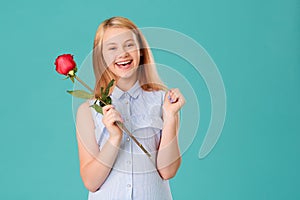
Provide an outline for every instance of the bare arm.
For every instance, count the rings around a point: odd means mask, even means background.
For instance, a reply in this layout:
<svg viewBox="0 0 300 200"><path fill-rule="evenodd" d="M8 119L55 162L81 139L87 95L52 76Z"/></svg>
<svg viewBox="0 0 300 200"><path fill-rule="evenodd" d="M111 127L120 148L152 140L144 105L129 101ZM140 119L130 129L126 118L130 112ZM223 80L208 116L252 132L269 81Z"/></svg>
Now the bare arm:
<svg viewBox="0 0 300 200"><path fill-rule="evenodd" d="M80 173L84 184L87 189L93 192L97 190L103 184L110 172L111 168L114 163L118 153L122 137L122 132L114 124L115 120L122 121L118 113L111 106L107 106L103 108L104 112L103 122L107 128L110 133L110 137L109 138L100 151L98 145L96 141L94 129L94 123L88 101L79 107L77 114L76 126L77 130L76 132L77 136L79 156L80 166Z"/></svg>
<svg viewBox="0 0 300 200"><path fill-rule="evenodd" d="M185 102L184 98L178 89L174 89L171 93L169 91L166 95L163 107L164 113L163 111L164 126L162 131L162 135L158 151L157 160L157 168L160 174L163 179L169 179L175 176L181 162L181 157L178 142L179 117L178 112ZM170 102L167 97L169 94L175 102Z"/></svg>

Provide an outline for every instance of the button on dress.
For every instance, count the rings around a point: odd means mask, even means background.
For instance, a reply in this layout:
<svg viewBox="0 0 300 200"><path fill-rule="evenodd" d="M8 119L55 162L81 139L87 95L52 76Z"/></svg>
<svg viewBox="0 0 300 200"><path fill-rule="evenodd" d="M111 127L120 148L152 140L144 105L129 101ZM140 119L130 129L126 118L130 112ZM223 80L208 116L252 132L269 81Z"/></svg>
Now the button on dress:
<svg viewBox="0 0 300 200"><path fill-rule="evenodd" d="M151 154L152 160L139 148L129 136L124 133L116 160L107 178L100 188L95 192L89 192L88 200L172 200L169 184L169 180L163 180L160 176L156 168L156 163L157 152L162 132L163 123L162 116L162 107L165 91L144 91L137 81L130 90L124 92L116 86L111 94L112 102L116 109L120 113L126 127ZM91 108L92 113L95 125L95 133L97 142L100 150L107 141L109 134L102 122L102 115ZM90 101L91 105L94 102Z"/></svg>

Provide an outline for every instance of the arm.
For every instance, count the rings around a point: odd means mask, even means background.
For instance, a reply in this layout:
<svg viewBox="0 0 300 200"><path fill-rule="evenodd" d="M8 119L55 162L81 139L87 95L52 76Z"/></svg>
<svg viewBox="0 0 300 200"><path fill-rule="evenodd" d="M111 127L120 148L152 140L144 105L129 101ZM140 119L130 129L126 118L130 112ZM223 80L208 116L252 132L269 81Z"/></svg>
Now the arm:
<svg viewBox="0 0 300 200"><path fill-rule="evenodd" d="M122 132L114 124L115 120L121 121L119 114L114 110L112 106L106 106L103 108L104 114L103 118L103 122L107 128L110 134L109 138L100 151L98 145L96 141L94 129L94 124L90 109L88 101L80 106L77 113L76 128L76 132L78 144L79 157L80 165L80 174L82 178L84 184L87 189L94 192L103 184L109 173L114 162L117 156L122 137Z"/></svg>
<svg viewBox="0 0 300 200"><path fill-rule="evenodd" d="M181 162L181 157L178 142L179 115L178 113L180 109L185 103L185 99L184 98L178 89L175 89L170 92L167 92L165 98L163 106L163 116L164 124L162 132L162 135L158 151L157 160L157 167L158 171L163 179L169 179L175 176ZM175 102L170 102L167 97L169 94Z"/></svg>

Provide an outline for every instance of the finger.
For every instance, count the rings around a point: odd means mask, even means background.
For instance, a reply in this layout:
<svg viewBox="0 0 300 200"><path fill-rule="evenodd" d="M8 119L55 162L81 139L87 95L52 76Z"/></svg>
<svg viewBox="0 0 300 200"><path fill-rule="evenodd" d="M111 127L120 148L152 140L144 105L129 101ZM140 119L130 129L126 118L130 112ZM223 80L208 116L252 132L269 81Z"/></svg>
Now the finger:
<svg viewBox="0 0 300 200"><path fill-rule="evenodd" d="M109 124L113 124L117 121L123 122L122 118L121 117L121 116L116 115L112 115L111 117L107 119L107 121Z"/></svg>
<svg viewBox="0 0 300 200"><path fill-rule="evenodd" d="M102 108L103 112L103 115L106 115L108 111L112 109L113 108L115 107L112 105L107 105Z"/></svg>
<svg viewBox="0 0 300 200"><path fill-rule="evenodd" d="M122 118L120 113L113 108L111 108L107 113L108 119L110 119L115 122L115 121L119 121L123 122Z"/></svg>
<svg viewBox="0 0 300 200"><path fill-rule="evenodd" d="M172 89L168 91L168 99L170 103L173 103L174 99L172 98L174 98L174 94L172 90Z"/></svg>
<svg viewBox="0 0 300 200"><path fill-rule="evenodd" d="M104 117L103 118L103 123L110 126L113 125L116 121L120 121L121 118L118 116L114 114L110 113L108 114Z"/></svg>
<svg viewBox="0 0 300 200"><path fill-rule="evenodd" d="M178 98L178 102L180 105L181 108L185 103L185 99L183 95L181 93L180 96Z"/></svg>
<svg viewBox="0 0 300 200"><path fill-rule="evenodd" d="M172 93L174 96L179 97L181 94L178 88L174 88L176 89L172 89Z"/></svg>
<svg viewBox="0 0 300 200"><path fill-rule="evenodd" d="M170 102L170 103L174 103L178 101L178 94L177 96L176 91L172 90L170 90L169 93L168 98Z"/></svg>

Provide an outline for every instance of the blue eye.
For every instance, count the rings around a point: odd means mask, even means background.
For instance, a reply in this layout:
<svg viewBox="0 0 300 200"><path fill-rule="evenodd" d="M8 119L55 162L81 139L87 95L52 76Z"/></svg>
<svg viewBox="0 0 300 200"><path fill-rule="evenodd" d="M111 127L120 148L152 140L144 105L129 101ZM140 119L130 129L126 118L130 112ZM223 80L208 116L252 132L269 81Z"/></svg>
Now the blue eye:
<svg viewBox="0 0 300 200"><path fill-rule="evenodd" d="M107 50L116 50L116 47L111 47Z"/></svg>
<svg viewBox="0 0 300 200"><path fill-rule="evenodd" d="M134 43L129 43L125 46L128 47L133 47L134 45Z"/></svg>

